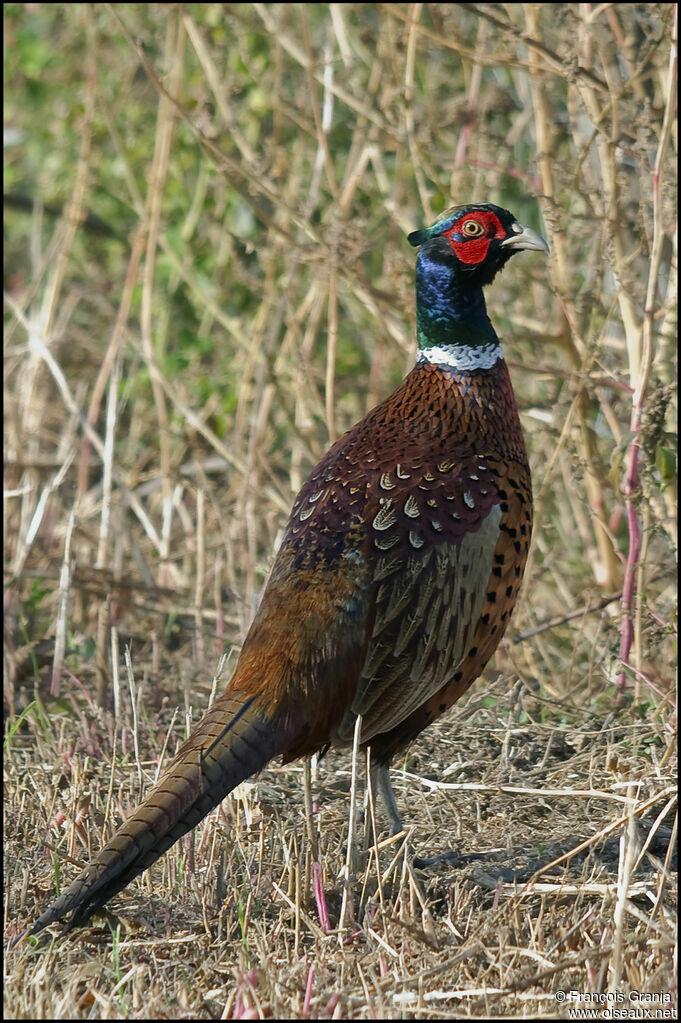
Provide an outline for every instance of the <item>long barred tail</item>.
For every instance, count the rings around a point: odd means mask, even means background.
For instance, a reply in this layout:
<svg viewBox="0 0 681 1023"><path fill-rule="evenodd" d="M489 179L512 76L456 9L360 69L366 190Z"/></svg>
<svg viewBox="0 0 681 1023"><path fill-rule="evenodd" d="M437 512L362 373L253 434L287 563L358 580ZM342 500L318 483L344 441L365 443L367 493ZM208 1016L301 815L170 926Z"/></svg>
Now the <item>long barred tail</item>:
<svg viewBox="0 0 681 1023"><path fill-rule="evenodd" d="M254 698L229 691L218 698L177 754L157 784L106 845L77 878L25 933L34 934L71 913L68 929L86 922L93 913L154 862L216 806L232 789L266 765L277 754L284 752L291 739L285 726L267 719L256 707Z"/></svg>

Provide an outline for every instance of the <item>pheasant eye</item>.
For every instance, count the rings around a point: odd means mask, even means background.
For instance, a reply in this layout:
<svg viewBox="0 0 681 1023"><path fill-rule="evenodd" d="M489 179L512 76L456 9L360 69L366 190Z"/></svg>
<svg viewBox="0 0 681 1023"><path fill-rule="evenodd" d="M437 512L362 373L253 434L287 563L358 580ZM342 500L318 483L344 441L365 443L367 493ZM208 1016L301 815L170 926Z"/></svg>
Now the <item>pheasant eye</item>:
<svg viewBox="0 0 681 1023"><path fill-rule="evenodd" d="M478 237L482 234L484 230L481 224L474 220L468 220L463 223L461 229L464 236L470 238Z"/></svg>

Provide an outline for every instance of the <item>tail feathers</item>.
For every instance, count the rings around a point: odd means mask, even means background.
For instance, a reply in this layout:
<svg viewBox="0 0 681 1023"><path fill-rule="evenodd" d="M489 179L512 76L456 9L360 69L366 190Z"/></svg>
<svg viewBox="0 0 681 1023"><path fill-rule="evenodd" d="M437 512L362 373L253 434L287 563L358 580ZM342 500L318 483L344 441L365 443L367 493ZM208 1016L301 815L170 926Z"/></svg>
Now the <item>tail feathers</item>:
<svg viewBox="0 0 681 1023"><path fill-rule="evenodd" d="M68 929L86 922L92 914L158 858L183 835L189 831L235 787L263 767L277 754L284 752L292 737L284 724L270 720L255 708L255 697L243 699L228 692L218 699L182 747L156 786L119 829L109 842L79 876L25 933L34 934L72 913Z"/></svg>

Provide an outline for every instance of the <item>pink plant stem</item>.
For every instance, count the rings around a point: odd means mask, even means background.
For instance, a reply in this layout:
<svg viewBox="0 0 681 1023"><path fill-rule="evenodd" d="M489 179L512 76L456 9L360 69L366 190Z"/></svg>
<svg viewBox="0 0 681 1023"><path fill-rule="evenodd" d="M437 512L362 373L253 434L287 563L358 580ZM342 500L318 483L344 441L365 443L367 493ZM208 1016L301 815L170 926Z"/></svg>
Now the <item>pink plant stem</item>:
<svg viewBox="0 0 681 1023"><path fill-rule="evenodd" d="M625 662L624 667L628 669L643 681L663 700L667 699L670 701L671 705L675 707L676 705L672 692L665 693L665 691L655 684L651 678L633 665Z"/></svg>
<svg viewBox="0 0 681 1023"><path fill-rule="evenodd" d="M649 610L649 614L657 624L664 628L669 629L673 629L669 622L652 610ZM677 630L672 630L675 637L677 636Z"/></svg>
<svg viewBox="0 0 681 1023"><path fill-rule="evenodd" d="M323 930L330 931L330 923L323 885L323 875L321 863L317 862L313 862L311 867L313 882L314 894L320 921Z"/></svg>
<svg viewBox="0 0 681 1023"><path fill-rule="evenodd" d="M302 1017L308 1018L315 973L314 968L312 965L309 969L307 978L306 987L302 1011Z"/></svg>
<svg viewBox="0 0 681 1023"><path fill-rule="evenodd" d="M341 997L340 993L333 993L329 999L323 1013L323 1018L330 1018L332 1017L336 1007L340 1001Z"/></svg>

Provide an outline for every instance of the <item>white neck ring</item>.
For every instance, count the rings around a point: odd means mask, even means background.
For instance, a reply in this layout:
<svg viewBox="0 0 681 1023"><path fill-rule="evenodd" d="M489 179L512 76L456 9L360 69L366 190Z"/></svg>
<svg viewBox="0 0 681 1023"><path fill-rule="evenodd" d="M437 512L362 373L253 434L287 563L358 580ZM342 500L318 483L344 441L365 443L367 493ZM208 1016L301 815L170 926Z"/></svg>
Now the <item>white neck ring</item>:
<svg viewBox="0 0 681 1023"><path fill-rule="evenodd" d="M417 364L427 363L445 366L460 371L485 370L492 368L504 356L501 347L497 341L480 346L455 345L431 346L427 348L418 349Z"/></svg>

